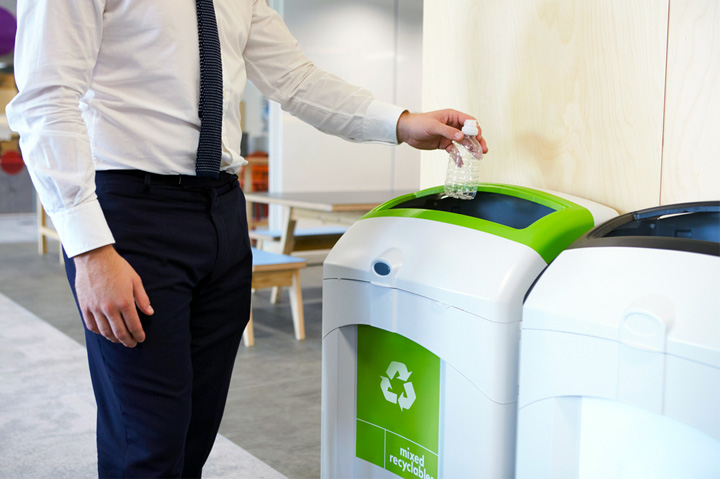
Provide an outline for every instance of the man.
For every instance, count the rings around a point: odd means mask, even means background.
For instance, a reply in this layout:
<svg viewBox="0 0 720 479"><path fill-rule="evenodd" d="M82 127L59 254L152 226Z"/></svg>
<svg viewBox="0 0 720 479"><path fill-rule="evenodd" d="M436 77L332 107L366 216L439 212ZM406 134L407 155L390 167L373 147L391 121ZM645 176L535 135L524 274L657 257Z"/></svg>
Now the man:
<svg viewBox="0 0 720 479"><path fill-rule="evenodd" d="M458 129L470 116L451 110L416 115L374 99L370 94L320 70L303 55L278 15L260 0L174 0L19 0L15 71L20 92L7 109L10 125L21 134L21 145L32 179L64 245L69 280L85 323L88 356L98 410L98 460L100 477L199 477L219 427L236 352L250 312L251 259L243 196L234 175L245 162L239 155L240 131L239 105L247 78L286 110L323 131L357 141L405 142L420 149L444 148L463 135Z"/></svg>

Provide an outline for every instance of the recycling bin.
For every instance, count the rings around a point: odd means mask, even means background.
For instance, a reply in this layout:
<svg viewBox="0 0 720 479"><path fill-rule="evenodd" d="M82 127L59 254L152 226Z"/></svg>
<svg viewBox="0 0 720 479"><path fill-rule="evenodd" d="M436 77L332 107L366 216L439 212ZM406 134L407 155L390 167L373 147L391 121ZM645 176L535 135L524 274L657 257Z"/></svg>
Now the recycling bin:
<svg viewBox="0 0 720 479"><path fill-rule="evenodd" d="M587 233L558 256L534 284L524 304L521 337L517 457L517 478L581 477L674 478L720 477L720 201L663 206L620 216Z"/></svg>
<svg viewBox="0 0 720 479"><path fill-rule="evenodd" d="M482 184L474 201L447 198L439 187L400 197L378 207L352 226L337 243L324 262L323 299L322 422L322 478L404 478L506 477L513 474L516 418L518 345L523 297L535 278L560 251L596 224L618 215L611 209L585 200L517 186Z"/></svg>

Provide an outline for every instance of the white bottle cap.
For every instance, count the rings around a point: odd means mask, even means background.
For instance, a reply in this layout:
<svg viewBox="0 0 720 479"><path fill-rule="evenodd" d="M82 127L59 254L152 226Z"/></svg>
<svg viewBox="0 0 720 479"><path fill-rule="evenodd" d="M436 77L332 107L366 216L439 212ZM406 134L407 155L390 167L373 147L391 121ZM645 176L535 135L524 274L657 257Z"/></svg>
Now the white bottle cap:
<svg viewBox="0 0 720 479"><path fill-rule="evenodd" d="M479 130L478 125L476 120L465 120L464 124L462 128L462 132L466 135L471 136L476 136L479 134Z"/></svg>

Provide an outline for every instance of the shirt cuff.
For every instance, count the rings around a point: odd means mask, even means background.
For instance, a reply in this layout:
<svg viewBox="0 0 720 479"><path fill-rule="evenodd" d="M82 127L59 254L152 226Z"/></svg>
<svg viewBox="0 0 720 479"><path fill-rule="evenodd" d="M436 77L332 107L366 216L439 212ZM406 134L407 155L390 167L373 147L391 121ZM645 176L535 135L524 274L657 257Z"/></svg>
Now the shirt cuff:
<svg viewBox="0 0 720 479"><path fill-rule="evenodd" d="M399 106L375 99L370 104L367 109L365 116L364 129L364 141L376 141L393 144L398 144L397 133L397 123L401 114L407 110Z"/></svg>
<svg viewBox="0 0 720 479"><path fill-rule="evenodd" d="M55 212L51 217L54 226L57 231L66 254L71 257L115 242L98 201L94 199L74 207Z"/></svg>

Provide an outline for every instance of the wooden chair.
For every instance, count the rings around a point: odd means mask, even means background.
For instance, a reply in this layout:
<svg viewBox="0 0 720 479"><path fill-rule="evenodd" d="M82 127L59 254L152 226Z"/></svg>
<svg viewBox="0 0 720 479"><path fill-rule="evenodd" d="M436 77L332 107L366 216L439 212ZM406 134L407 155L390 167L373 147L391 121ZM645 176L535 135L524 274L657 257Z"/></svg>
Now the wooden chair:
<svg viewBox="0 0 720 479"><path fill-rule="evenodd" d="M286 286L292 286L289 291L295 338L302 341L305 337L304 317L301 286L300 281L300 270L306 267L305 260L291 256L252 248L253 258L253 271L252 286L253 290ZM251 311L250 320L243 335L244 346L254 346L253 320Z"/></svg>

